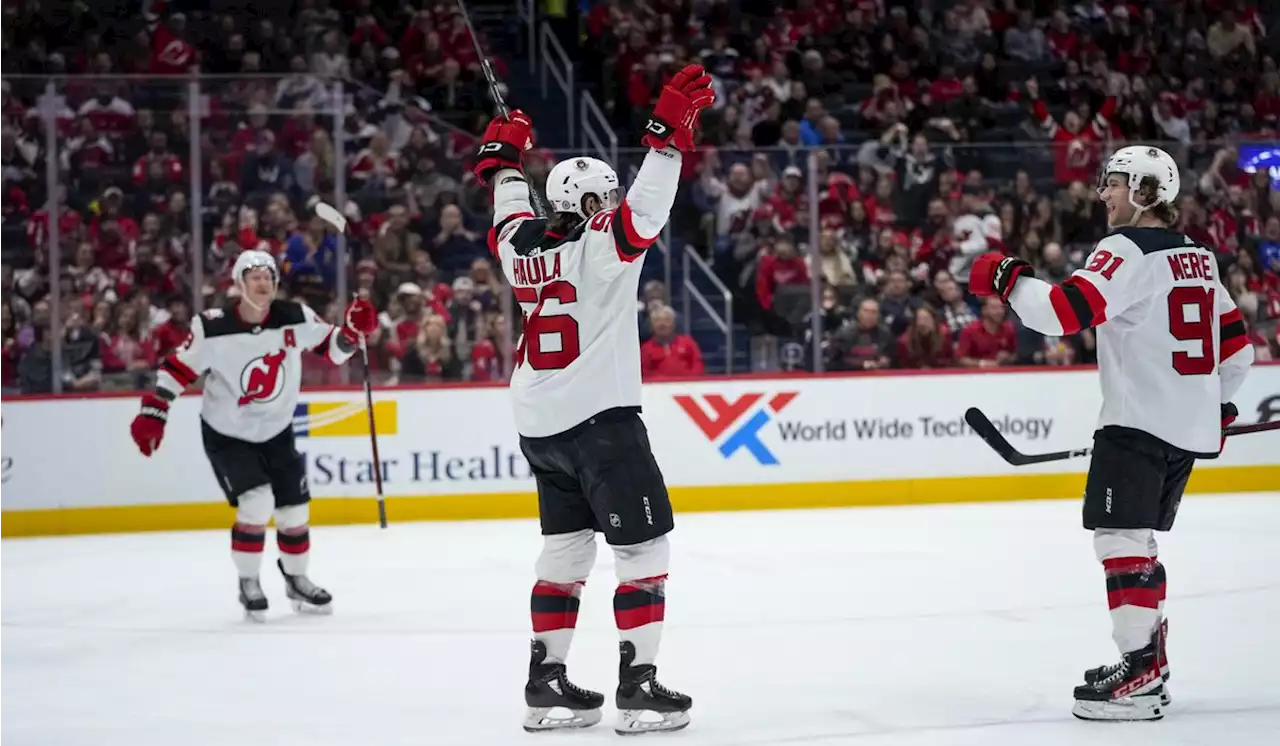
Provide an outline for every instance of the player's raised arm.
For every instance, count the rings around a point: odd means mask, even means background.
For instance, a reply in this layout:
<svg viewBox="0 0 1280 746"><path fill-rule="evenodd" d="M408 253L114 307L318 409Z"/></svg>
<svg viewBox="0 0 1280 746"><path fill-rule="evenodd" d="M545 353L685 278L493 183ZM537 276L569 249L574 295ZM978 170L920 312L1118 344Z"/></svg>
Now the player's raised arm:
<svg viewBox="0 0 1280 746"><path fill-rule="evenodd" d="M651 148L638 171L637 176L618 209L612 226L620 254L637 257L655 241L667 223L679 187L682 164L681 153L694 150L693 132L701 111L711 106L715 99L711 78L701 65L691 64L676 73L663 88L642 138L643 143Z"/></svg>
<svg viewBox="0 0 1280 746"><path fill-rule="evenodd" d="M1142 297L1140 276L1143 254L1134 242L1120 232L1102 238L1084 266L1061 284L1051 284L1036 278L1030 264L1019 258L993 253L984 254L976 260L971 275L971 291L978 296L997 294L1011 305L1025 325L1042 334L1054 336L1068 335L1097 326L1118 315Z"/></svg>
<svg viewBox="0 0 1280 746"><path fill-rule="evenodd" d="M503 240L510 240L518 251L523 247L533 247L542 237L546 229L545 221L537 220L530 197L530 187L522 169L522 154L533 147L532 121L523 111L515 110L506 118L499 116L490 121L482 138L472 170L480 181L493 187L494 221L488 236L488 245L495 258L501 259L499 247Z"/></svg>
<svg viewBox="0 0 1280 746"><path fill-rule="evenodd" d="M220 309L212 309L192 319L190 332L184 343L164 358L157 372L156 390L143 394L140 411L131 424L131 435L143 455L148 457L158 449L163 438L170 404L175 400L208 369L209 365L205 350L204 320L211 315L223 313Z"/></svg>
<svg viewBox="0 0 1280 746"><path fill-rule="evenodd" d="M305 322L299 332L301 345L336 365L340 365L348 361L359 347L360 339L373 333L377 327L377 311L367 299L357 298L348 305L345 312L343 326L338 327L322 319L308 306L302 306Z"/></svg>

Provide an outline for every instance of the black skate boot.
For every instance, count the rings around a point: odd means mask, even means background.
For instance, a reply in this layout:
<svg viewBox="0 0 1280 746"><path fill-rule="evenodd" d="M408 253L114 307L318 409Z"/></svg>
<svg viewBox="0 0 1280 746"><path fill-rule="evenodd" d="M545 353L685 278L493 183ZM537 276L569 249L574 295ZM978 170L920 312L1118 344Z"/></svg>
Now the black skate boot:
<svg viewBox="0 0 1280 746"><path fill-rule="evenodd" d="M1072 713L1078 718L1088 720L1160 720L1163 716L1163 680L1160 674L1158 640L1154 638L1149 645L1139 650L1124 654L1119 664L1108 668L1109 675L1092 683L1079 686L1074 689L1075 703Z"/></svg>
<svg viewBox="0 0 1280 746"><path fill-rule="evenodd" d="M244 609L247 621L264 622L266 618L266 612L268 608L268 601L262 589L258 578L239 578L239 601Z"/></svg>
<svg viewBox="0 0 1280 746"><path fill-rule="evenodd" d="M323 614L332 614L332 596L324 589L316 585L305 575L291 575L285 571L282 560L277 559L277 565L285 579L287 597L292 601L295 611L302 613Z"/></svg>
<svg viewBox="0 0 1280 746"><path fill-rule="evenodd" d="M1171 696L1168 684L1170 677L1170 669L1167 657L1166 645L1168 630L1167 620L1163 620L1153 637L1153 641L1158 638L1158 648L1159 662L1162 679L1164 683L1161 704L1167 707L1171 702ZM1086 684L1092 684L1111 675L1120 664L1113 664L1089 669L1084 672L1084 680Z"/></svg>
<svg viewBox="0 0 1280 746"><path fill-rule="evenodd" d="M531 654L528 680L525 691L527 711L523 729L529 732L547 731L568 728L586 728L601 721L601 710L604 700L603 694L581 688L569 681L564 663L545 663L547 652L544 642L533 640L531 644ZM554 709L568 710L568 716L560 717L551 714Z"/></svg>
<svg viewBox="0 0 1280 746"><path fill-rule="evenodd" d="M633 665L636 655L634 644L625 641L620 644L619 684L616 694L616 706L619 711L619 719L615 731L621 735L626 735L679 730L688 726L690 720L688 712L692 705L691 697L668 689L656 680L656 666L651 664ZM659 719L644 720L646 713L657 715Z"/></svg>

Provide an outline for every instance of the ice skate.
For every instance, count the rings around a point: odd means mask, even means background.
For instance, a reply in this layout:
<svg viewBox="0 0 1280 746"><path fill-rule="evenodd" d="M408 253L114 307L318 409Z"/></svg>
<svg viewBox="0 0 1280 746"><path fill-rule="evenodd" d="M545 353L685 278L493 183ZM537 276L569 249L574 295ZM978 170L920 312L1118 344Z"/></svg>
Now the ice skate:
<svg viewBox="0 0 1280 746"><path fill-rule="evenodd" d="M523 727L528 733L573 728L584 728L597 724L601 719L600 709L604 701L603 694L578 687L567 679L566 666L562 663L545 663L547 651L544 642L533 640L531 647L529 678L525 690L527 710Z"/></svg>
<svg viewBox="0 0 1280 746"><path fill-rule="evenodd" d="M1124 654L1119 664L1107 668L1109 675L1092 683L1078 686L1074 690L1075 702L1072 712L1078 718L1088 720L1157 720L1163 718L1163 684L1159 664L1158 640L1153 638L1151 644L1139 650Z"/></svg>
<svg viewBox="0 0 1280 746"><path fill-rule="evenodd" d="M1166 646L1168 627L1167 620L1163 620L1152 640L1158 638L1158 648L1159 662L1162 679L1165 683L1162 689L1161 704L1167 707L1171 702L1171 694L1167 683L1170 677L1170 669L1167 657ZM1085 684L1092 684L1111 675L1120 664L1112 664L1085 670L1084 675Z"/></svg>
<svg viewBox="0 0 1280 746"><path fill-rule="evenodd" d="M628 735L679 730L688 726L690 721L688 711L692 705L692 700L689 696L670 690L656 680L656 666L651 664L633 665L636 655L634 645L630 642L622 642L620 646L620 660L619 683L616 695L616 705L620 715L615 730L619 735Z"/></svg>
<svg viewBox="0 0 1280 746"><path fill-rule="evenodd" d="M332 614L332 596L324 589L316 585L305 575L291 575L285 571L282 561L278 559L277 564L286 582L286 594L292 602L294 610L301 613L322 614Z"/></svg>
<svg viewBox="0 0 1280 746"><path fill-rule="evenodd" d="M265 622L266 614L269 604L257 577L239 579L239 601L244 609L246 620L257 622Z"/></svg>

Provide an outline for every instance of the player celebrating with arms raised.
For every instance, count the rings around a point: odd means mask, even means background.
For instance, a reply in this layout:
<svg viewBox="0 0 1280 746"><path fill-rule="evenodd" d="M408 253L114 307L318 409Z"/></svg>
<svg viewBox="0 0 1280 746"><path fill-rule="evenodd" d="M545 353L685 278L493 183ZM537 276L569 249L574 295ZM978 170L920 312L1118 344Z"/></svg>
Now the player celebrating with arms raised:
<svg viewBox="0 0 1280 746"><path fill-rule="evenodd" d="M308 349L338 365L350 359L363 337L376 329L376 310L366 299L356 299L346 308L345 325L339 329L319 318L309 307L293 301L275 300L279 277L275 259L264 251L248 250L240 254L233 266L233 278L241 298L227 307L207 310L193 320L187 341L160 364L155 391L143 395L141 411L131 424L131 435L145 457L157 451L162 440L171 403L206 371L201 417L204 448L218 482L237 515L231 534L231 555L239 577L239 599L248 617L261 622L269 605L258 578L268 521L274 516L280 556L277 564L285 579L287 594L299 611L329 613L332 596L306 576L309 554L309 493L303 460L296 449L292 423L301 385L301 353Z"/></svg>
<svg viewBox="0 0 1280 746"><path fill-rule="evenodd" d="M1130 146L1117 151L1104 166L1098 191L1106 206L1110 231L1097 245L1085 266L1058 286L1036 279L1028 262L994 253L980 256L972 269L970 290L978 295L998 295L1009 302L1028 328L1058 337L1096 326L1103 401L1085 492L1083 524L1094 533L1095 552L1104 566L1114 637L1122 655L1119 663L1086 671L1084 684L1075 688L1075 716L1092 720L1159 720L1168 701L1163 611L1166 583L1153 532L1171 529L1195 458L1216 458L1222 449L1221 431L1237 414L1231 402L1254 358L1246 339L1242 317L1218 278L1214 252L1171 228L1178 222L1175 202L1181 185L1177 165L1166 152L1151 146Z"/></svg>
<svg viewBox="0 0 1280 746"><path fill-rule="evenodd" d="M641 381L635 302L644 254L666 224L680 181L682 153L691 150L699 112L714 102L710 79L699 65L686 66L663 89L642 140L650 149L625 200L615 171L601 160L583 157L562 160L549 173L545 188L554 212L550 226L534 218L527 183L521 169L521 153L532 146L532 123L521 111L491 121L478 152L475 174L494 189L495 221L489 240L525 316L510 387L521 446L537 482L544 547L536 565L537 580L530 599L534 636L526 694L526 731L589 726L599 721L603 695L574 686L566 677L565 662L576 623L579 597L596 557L595 531L601 531L614 551L618 583L614 597L615 618L621 639L617 731L624 734L674 730L687 726L691 698L658 684L655 663L663 621L672 513L667 491L640 417ZM569 717L555 717L552 708L569 709Z"/></svg>

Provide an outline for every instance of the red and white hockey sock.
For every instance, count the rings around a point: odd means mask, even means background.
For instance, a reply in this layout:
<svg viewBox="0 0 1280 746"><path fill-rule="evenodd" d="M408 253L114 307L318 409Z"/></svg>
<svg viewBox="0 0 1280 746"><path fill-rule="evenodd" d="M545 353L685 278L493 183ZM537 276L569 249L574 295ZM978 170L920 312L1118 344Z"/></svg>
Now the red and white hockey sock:
<svg viewBox="0 0 1280 746"><path fill-rule="evenodd" d="M614 599L614 613L621 641L633 643L636 651L635 665L654 664L658 651L665 612L665 582L667 574L654 577L625 581L617 586Z"/></svg>
<svg viewBox="0 0 1280 746"><path fill-rule="evenodd" d="M305 526L283 530L277 530L277 539L281 562L285 572L291 575L305 575L308 566L310 542L309 537L309 527Z"/></svg>
<svg viewBox="0 0 1280 746"><path fill-rule="evenodd" d="M1108 601L1113 624L1113 637L1122 653L1138 650L1149 644L1162 616L1161 608L1166 594L1166 574L1163 566L1155 557L1119 557L1104 560Z"/></svg>
<svg viewBox="0 0 1280 746"><path fill-rule="evenodd" d="M265 542L265 526L249 526L237 523L231 528L231 553L239 578L256 578L259 574L260 565Z"/></svg>
<svg viewBox="0 0 1280 746"><path fill-rule="evenodd" d="M547 651L546 663L565 663L576 626L581 595L585 581L562 583L538 580L533 588L530 603L532 625L535 639L543 642Z"/></svg>

